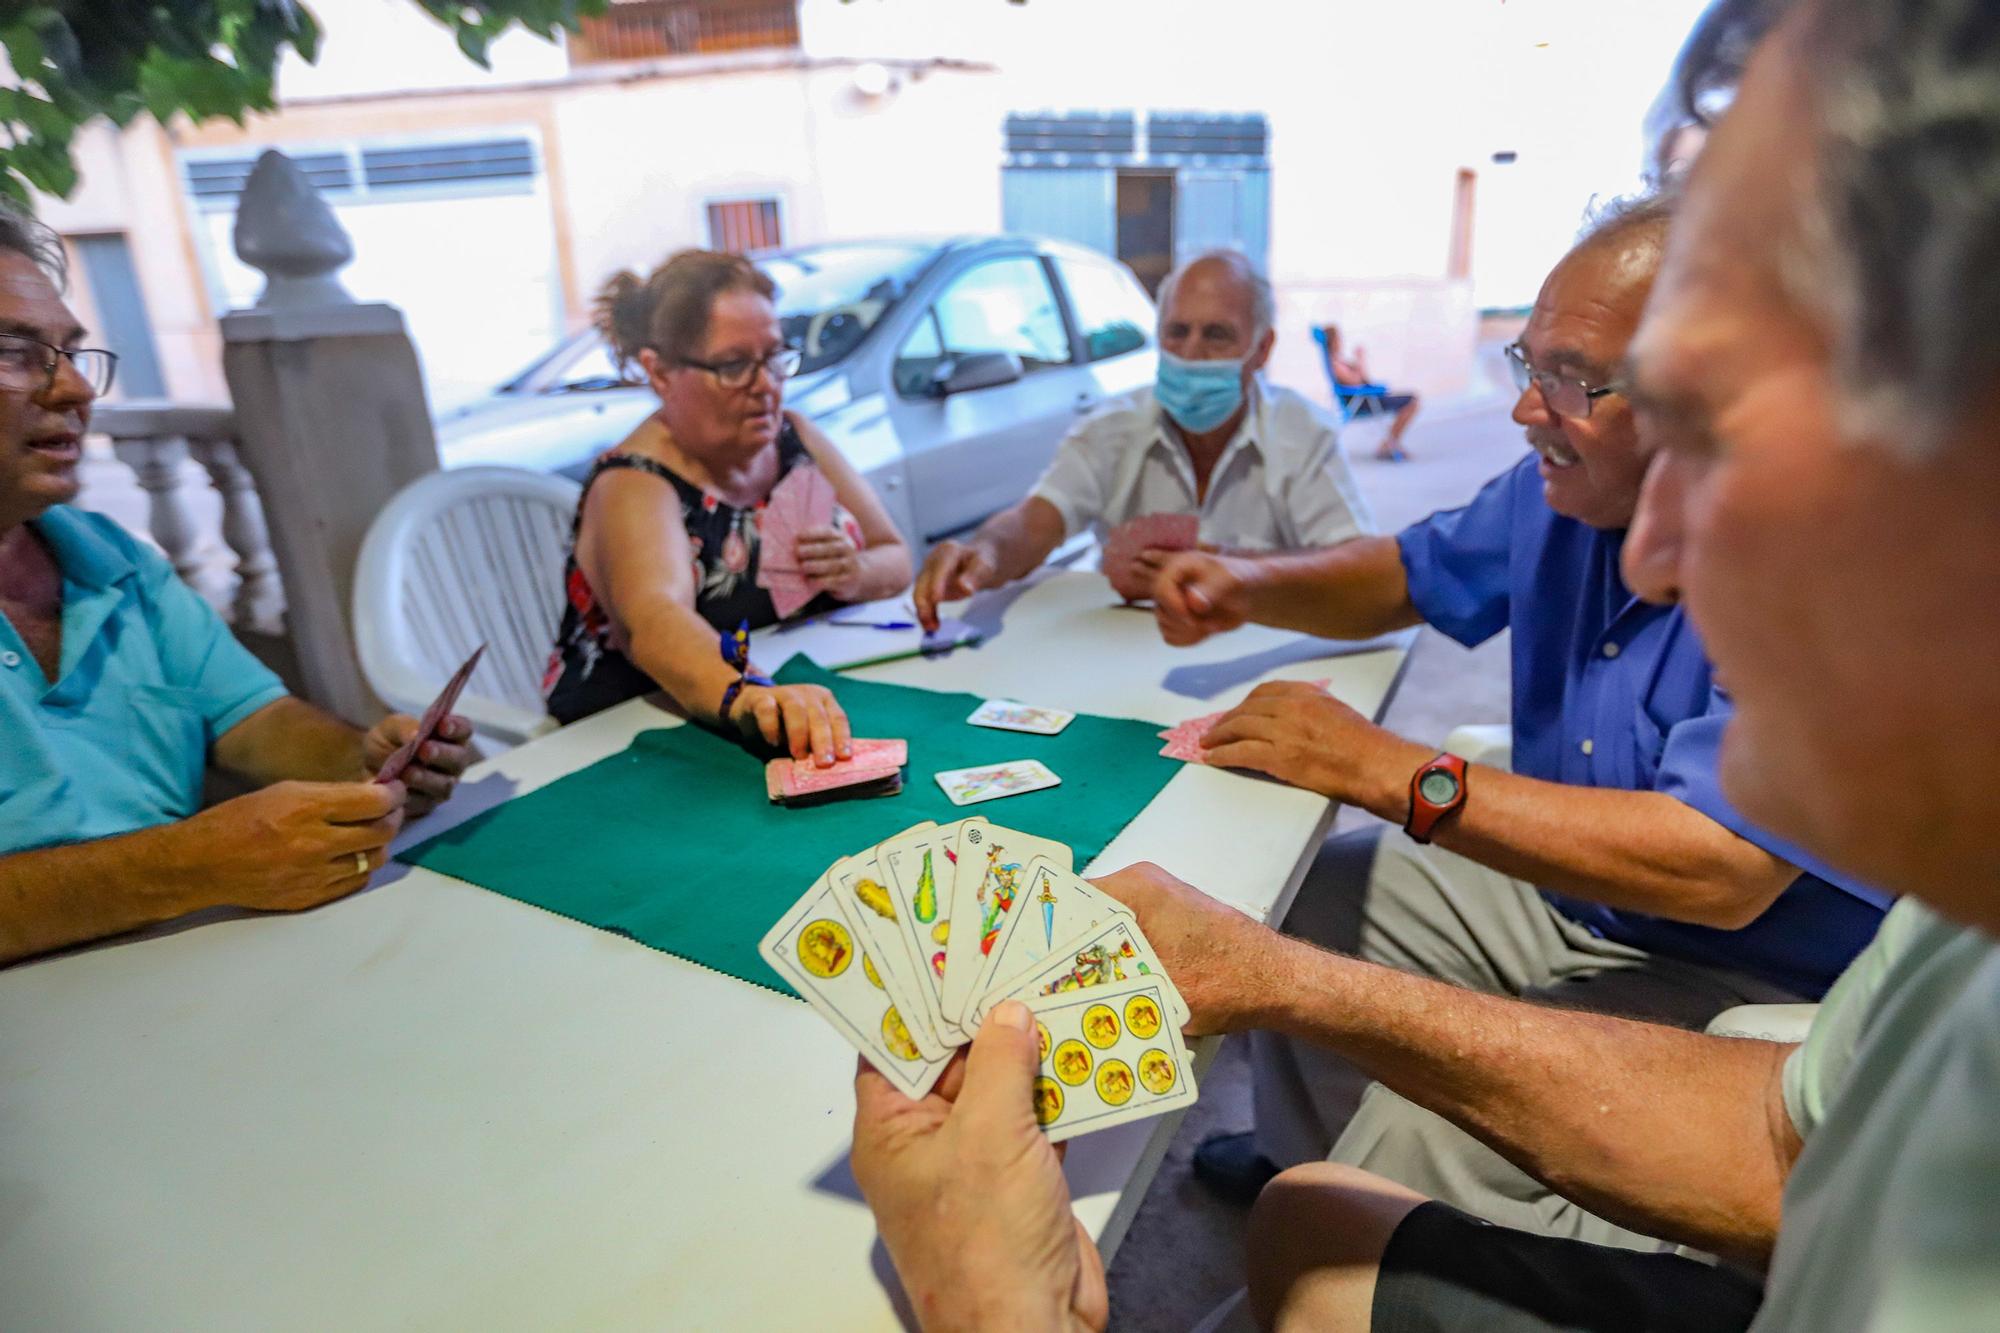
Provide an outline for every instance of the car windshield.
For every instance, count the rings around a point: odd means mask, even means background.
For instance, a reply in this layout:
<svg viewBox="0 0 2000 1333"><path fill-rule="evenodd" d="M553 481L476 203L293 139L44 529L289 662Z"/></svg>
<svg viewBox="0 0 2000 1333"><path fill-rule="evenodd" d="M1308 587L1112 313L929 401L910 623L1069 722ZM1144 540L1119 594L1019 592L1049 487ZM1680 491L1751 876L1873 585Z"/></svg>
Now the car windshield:
<svg viewBox="0 0 2000 1333"><path fill-rule="evenodd" d="M936 255L935 246L910 243L855 243L766 252L749 256L778 286L777 306L783 339L803 352L800 375L835 363L858 346L872 328L893 309ZM501 392L532 394L586 392L644 383L637 366L621 371L609 348L594 330L583 330L499 387Z"/></svg>
<svg viewBox="0 0 2000 1333"><path fill-rule="evenodd" d="M808 373L839 361L861 343L871 329L894 309L937 253L934 246L904 243L831 244L750 256L778 287L777 307L785 340L802 351L804 357L799 373Z"/></svg>

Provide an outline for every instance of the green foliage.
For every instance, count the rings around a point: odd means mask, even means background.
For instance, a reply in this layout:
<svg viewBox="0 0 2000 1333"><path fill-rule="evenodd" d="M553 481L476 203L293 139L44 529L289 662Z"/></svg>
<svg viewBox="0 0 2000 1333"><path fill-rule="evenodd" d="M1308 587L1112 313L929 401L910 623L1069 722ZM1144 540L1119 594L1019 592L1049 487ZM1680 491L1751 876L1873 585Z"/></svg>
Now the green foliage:
<svg viewBox="0 0 2000 1333"><path fill-rule="evenodd" d="M178 114L195 121L224 117L241 124L247 112L273 109L275 69L288 47L310 62L318 52L320 25L298 0L56 0L49 4L0 0L0 39L19 81L0 93L0 194L26 202L28 186L66 198L78 182L70 151L76 131L101 115L122 126L143 112L165 124ZM484 67L490 43L515 24L551 40L559 28L574 29L580 16L602 14L607 0L417 0L427 12L454 31L461 52Z"/></svg>

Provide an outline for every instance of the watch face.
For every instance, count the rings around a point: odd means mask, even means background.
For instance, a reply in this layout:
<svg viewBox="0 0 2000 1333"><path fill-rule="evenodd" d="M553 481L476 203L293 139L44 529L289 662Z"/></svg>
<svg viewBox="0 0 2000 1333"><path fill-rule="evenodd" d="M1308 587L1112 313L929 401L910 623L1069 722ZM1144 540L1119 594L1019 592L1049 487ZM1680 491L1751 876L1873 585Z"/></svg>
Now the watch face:
<svg viewBox="0 0 2000 1333"><path fill-rule="evenodd" d="M1458 795L1459 785L1455 777L1447 771L1433 770L1424 775L1419 784L1419 791L1423 799L1431 805L1442 806L1450 804Z"/></svg>

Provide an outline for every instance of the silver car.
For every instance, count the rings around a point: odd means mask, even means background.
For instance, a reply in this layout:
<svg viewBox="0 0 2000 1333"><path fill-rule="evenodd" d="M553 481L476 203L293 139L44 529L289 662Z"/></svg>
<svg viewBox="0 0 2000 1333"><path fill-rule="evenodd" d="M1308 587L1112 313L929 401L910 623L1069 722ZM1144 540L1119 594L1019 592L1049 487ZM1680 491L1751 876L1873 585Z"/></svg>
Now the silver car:
<svg viewBox="0 0 2000 1333"><path fill-rule="evenodd" d="M786 392L786 407L816 422L869 479L916 550L967 529L1025 495L1072 424L1106 399L1148 385L1155 377L1155 309L1130 269L1098 253L1059 242L1014 235L931 240L854 241L759 252L749 256L776 282L783 333L805 356ZM621 441L657 404L651 390L622 376L600 336L586 329L486 396L441 418L437 434L444 467L499 464L582 477L597 454Z"/></svg>

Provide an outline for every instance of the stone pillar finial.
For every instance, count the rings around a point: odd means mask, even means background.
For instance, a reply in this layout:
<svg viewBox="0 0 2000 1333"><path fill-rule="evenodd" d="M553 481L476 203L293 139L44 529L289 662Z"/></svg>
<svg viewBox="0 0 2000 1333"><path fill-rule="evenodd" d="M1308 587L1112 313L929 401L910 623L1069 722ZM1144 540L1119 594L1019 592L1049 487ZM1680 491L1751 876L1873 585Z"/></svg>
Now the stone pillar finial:
<svg viewBox="0 0 2000 1333"><path fill-rule="evenodd" d="M257 302L259 308L295 308L354 304L354 299L344 288L335 273L353 259L353 243L322 197L293 160L273 148L260 155L240 197L234 232L234 248L243 262L267 275L267 285Z"/></svg>

